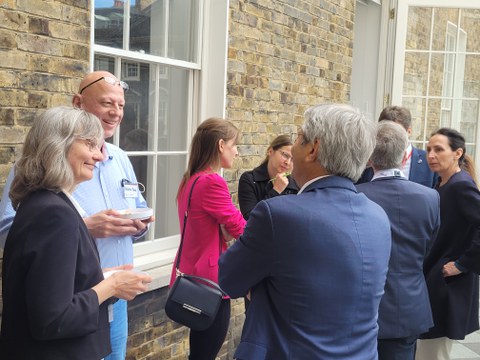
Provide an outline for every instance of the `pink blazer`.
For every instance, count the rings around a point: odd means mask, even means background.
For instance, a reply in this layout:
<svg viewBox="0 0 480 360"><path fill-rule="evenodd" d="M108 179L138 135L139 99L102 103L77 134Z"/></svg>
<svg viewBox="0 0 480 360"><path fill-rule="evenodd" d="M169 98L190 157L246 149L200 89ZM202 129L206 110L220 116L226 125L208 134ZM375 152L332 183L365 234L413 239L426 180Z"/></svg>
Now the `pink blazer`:
<svg viewBox="0 0 480 360"><path fill-rule="evenodd" d="M180 271L187 274L201 276L218 283L218 265L220 246L223 253L226 249L227 245L220 233L219 225L224 224L227 231L236 238L242 234L246 223L241 213L233 203L225 180L216 173L208 170L196 174L189 179L178 198L178 214L181 232L183 228L184 216L187 206L190 190L195 179L200 177L196 183L192 194L180 263ZM176 279L175 261L172 270L170 287Z"/></svg>

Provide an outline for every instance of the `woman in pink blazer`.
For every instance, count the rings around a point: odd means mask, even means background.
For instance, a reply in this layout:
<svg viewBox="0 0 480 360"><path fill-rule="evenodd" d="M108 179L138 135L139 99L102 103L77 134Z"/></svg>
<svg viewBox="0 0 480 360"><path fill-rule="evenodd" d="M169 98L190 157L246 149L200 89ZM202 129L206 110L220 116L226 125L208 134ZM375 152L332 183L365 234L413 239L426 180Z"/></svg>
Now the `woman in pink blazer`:
<svg viewBox="0 0 480 360"><path fill-rule="evenodd" d="M241 213L233 204L226 182L219 174L220 168L231 168L235 157L238 155L237 146L240 131L230 122L222 119L210 118L200 124L192 140L188 165L187 169L180 184L177 195L178 215L182 233L184 216L187 206L190 190L194 181L198 178L192 193L179 268L182 273L204 277L218 283L218 261L220 253L226 250L228 241L241 235L246 223ZM223 299L220 309L214 322L211 327L203 331L190 331L190 351L189 360L214 360L224 341L228 328L230 316L230 299ZM175 264L172 270L170 286L175 281L176 275Z"/></svg>

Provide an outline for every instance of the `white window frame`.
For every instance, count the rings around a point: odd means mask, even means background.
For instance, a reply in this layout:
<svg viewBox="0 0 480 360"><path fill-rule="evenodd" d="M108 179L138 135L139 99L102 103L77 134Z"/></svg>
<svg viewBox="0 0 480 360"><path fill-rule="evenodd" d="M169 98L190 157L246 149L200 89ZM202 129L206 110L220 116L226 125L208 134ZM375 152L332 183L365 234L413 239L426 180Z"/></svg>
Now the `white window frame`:
<svg viewBox="0 0 480 360"><path fill-rule="evenodd" d="M196 127L200 122L209 117L225 117L228 37L228 17L229 1L203 0L203 6L200 6L199 45L199 57L197 63L192 63L164 58L160 60L167 65L188 67L195 71L193 78L193 107L190 111L191 120L187 127L187 150L190 144L190 140ZM166 286L169 282L172 265L179 244L180 234L134 244L134 266L139 269L147 271L155 278L150 289ZM90 70L93 71L95 53L117 58L117 60L124 59L151 61L158 61L159 57L147 54L134 53L121 49L116 49L100 45L94 45L94 13L95 5L94 0L91 13L91 37ZM128 32L128 22L124 22L124 33ZM124 36L124 42L128 41ZM120 77L120 73L115 75ZM118 133L116 137L118 143Z"/></svg>

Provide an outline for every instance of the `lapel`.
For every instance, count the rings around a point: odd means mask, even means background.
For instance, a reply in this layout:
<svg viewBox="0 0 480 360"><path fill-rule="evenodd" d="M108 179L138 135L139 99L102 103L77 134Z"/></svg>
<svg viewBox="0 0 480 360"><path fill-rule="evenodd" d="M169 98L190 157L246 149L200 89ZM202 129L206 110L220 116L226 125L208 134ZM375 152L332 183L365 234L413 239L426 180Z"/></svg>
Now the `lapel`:
<svg viewBox="0 0 480 360"><path fill-rule="evenodd" d="M63 192L60 192L55 195L57 195L65 201L75 212L80 220L80 225L84 230L86 232L87 236L89 239L89 243L93 250L100 265L100 259L97 247L96 248L95 240L91 234L90 233L83 219L74 205L70 200Z"/></svg>
<svg viewBox="0 0 480 360"><path fill-rule="evenodd" d="M410 174L412 174L412 169L414 172L414 168L418 168L419 165L420 167L422 163L426 161L422 152L418 151L420 150L415 147L412 147L412 155L410 165Z"/></svg>

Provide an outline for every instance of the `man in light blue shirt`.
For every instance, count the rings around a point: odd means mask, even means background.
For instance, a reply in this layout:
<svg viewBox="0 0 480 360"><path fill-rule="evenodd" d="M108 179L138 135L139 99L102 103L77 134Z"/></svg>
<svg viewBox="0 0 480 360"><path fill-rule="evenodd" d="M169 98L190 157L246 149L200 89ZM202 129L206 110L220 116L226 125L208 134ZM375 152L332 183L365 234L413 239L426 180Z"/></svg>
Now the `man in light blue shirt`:
<svg viewBox="0 0 480 360"><path fill-rule="evenodd" d="M82 215L89 230L95 238L100 257L102 268L122 267L130 268L133 263L133 239L144 234L153 217L143 220L134 220L122 218L117 210L147 207L146 202L138 190L137 180L132 165L125 152L116 146L106 142L102 148L104 160L98 163L94 171L94 175L91 180L81 183L72 194L86 212ZM86 75L80 85L78 93L73 96L72 105L97 115L102 124L105 139L112 137L123 117L124 101L124 91L128 90L128 85L107 71L97 71ZM126 345L128 333L127 304L125 300L118 300L113 306L110 317L112 352L105 360L124 360L126 355ZM0 205L0 246L3 247L15 214L8 196L14 171L14 167L8 177Z"/></svg>

